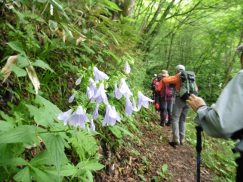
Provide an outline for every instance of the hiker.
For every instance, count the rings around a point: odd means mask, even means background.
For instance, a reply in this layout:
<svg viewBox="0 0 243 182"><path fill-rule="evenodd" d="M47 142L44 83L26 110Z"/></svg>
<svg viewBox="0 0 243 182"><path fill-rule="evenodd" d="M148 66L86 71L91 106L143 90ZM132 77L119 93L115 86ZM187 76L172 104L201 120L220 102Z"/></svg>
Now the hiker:
<svg viewBox="0 0 243 182"><path fill-rule="evenodd" d="M168 126L170 126L171 120L172 111L173 101L174 92L175 88L173 84L166 84L162 81L163 82L158 82L161 84L160 93L160 124L162 127L166 125L165 124ZM166 70L162 70L161 75L161 79L162 79L169 76L168 71Z"/></svg>
<svg viewBox="0 0 243 182"><path fill-rule="evenodd" d="M185 140L185 123L186 117L189 107L186 102L186 99L190 93L183 87L185 82L185 78L189 76L185 70L185 66L181 65L177 65L176 68L176 73L178 73L174 76L169 76L162 79L163 82L169 84L174 84L176 89L176 93L175 102L173 106L172 114L171 118L172 130L172 139L169 143L172 147L176 147L176 145L181 144L182 146ZM197 87L195 83L193 83L194 85L192 86L197 93ZM195 74L194 76L194 81L195 79ZM185 93L182 92L186 91L185 92Z"/></svg>
<svg viewBox="0 0 243 182"><path fill-rule="evenodd" d="M196 124L202 127L205 132L212 137L223 138L239 139L240 141L232 151L240 153L240 157L236 159L237 166L236 175L236 181L239 182L243 181L243 114L242 110L243 102L243 43L236 49L240 54L241 70L237 74L227 85L223 90L216 103L211 107L207 106L204 100L200 97L194 96L196 95L191 95L187 101L187 102L197 114L197 116L195 119Z"/></svg>
<svg viewBox="0 0 243 182"><path fill-rule="evenodd" d="M154 100L154 106L157 112L158 110L159 112L160 107L159 94L158 90L157 92L156 89L156 85L159 80L159 78L157 74L154 74L154 79L153 77L151 85L152 95L152 100Z"/></svg>

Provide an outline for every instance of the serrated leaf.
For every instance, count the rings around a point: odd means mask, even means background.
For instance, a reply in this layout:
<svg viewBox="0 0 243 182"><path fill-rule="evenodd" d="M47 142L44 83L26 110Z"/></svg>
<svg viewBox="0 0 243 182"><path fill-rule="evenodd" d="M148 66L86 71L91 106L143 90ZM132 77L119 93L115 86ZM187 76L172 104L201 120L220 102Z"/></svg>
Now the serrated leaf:
<svg viewBox="0 0 243 182"><path fill-rule="evenodd" d="M51 69L49 65L43 61L38 59L39 60L37 60L31 65L38 67L39 67L45 70L50 70L48 71L54 72L53 69Z"/></svg>
<svg viewBox="0 0 243 182"><path fill-rule="evenodd" d="M13 71L16 75L18 77L23 77L27 75L27 72L23 69L13 64L10 66L12 72Z"/></svg>
<svg viewBox="0 0 243 182"><path fill-rule="evenodd" d="M56 176L49 174L51 173L46 173L48 172L41 169L31 166L31 168L30 168L34 177L37 182L46 182L51 181L55 182L53 181L58 181L56 178Z"/></svg>
<svg viewBox="0 0 243 182"><path fill-rule="evenodd" d="M11 50L12 48L15 52L16 51L22 54L26 54L25 53L23 49L23 45L19 42L17 41L14 41L6 43L10 46Z"/></svg>
<svg viewBox="0 0 243 182"><path fill-rule="evenodd" d="M26 67L30 65L30 63L27 57L22 55L18 55L17 61L17 65L21 68L22 68Z"/></svg>
<svg viewBox="0 0 243 182"><path fill-rule="evenodd" d="M51 134L49 133L45 135L44 134L43 139L44 141L47 148L47 149L49 156L50 159L49 160L53 161L53 162L56 167L58 173L60 176L60 171L62 162L66 157L65 153L64 152L64 142L62 138L59 134Z"/></svg>
<svg viewBox="0 0 243 182"><path fill-rule="evenodd" d="M22 125L4 132L1 132L0 135L0 144L3 143L24 143L31 144L35 142L36 142L37 144L38 140L36 136L36 127L34 126L26 125Z"/></svg>
<svg viewBox="0 0 243 182"><path fill-rule="evenodd" d="M25 167L25 168L21 170L14 176L14 180L18 182L31 182L30 172L29 167Z"/></svg>
<svg viewBox="0 0 243 182"><path fill-rule="evenodd" d="M98 161L94 160L89 160L91 161L81 161L77 166L79 170L86 170L95 171L100 170L104 168L104 165L100 164Z"/></svg>

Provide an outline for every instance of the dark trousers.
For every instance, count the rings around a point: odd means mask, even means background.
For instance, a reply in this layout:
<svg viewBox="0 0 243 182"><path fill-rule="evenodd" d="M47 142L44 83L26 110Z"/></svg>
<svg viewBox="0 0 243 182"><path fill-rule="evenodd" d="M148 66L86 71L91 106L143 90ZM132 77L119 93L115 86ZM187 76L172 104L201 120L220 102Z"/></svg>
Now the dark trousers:
<svg viewBox="0 0 243 182"><path fill-rule="evenodd" d="M237 166L236 173L236 182L243 182L243 153L240 153L240 157L236 159Z"/></svg>

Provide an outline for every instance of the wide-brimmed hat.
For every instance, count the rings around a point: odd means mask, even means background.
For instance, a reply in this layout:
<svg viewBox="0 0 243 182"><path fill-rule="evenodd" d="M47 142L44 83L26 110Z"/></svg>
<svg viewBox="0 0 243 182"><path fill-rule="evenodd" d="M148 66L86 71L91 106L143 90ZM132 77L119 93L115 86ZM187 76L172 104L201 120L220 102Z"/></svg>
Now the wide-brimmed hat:
<svg viewBox="0 0 243 182"><path fill-rule="evenodd" d="M162 70L161 72L161 76L165 77L168 76L169 76L168 71L166 70Z"/></svg>

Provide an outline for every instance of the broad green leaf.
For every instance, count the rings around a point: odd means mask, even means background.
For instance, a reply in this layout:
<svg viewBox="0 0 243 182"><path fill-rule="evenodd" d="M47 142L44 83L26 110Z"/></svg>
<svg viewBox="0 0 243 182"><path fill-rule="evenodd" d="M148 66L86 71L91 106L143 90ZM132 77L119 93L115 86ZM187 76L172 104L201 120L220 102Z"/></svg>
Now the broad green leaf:
<svg viewBox="0 0 243 182"><path fill-rule="evenodd" d="M52 160L49 159L50 156L49 155L47 151L48 150L46 150L42 152L33 158L30 162L31 165L37 167L37 166L48 165L52 165L54 164Z"/></svg>
<svg viewBox="0 0 243 182"><path fill-rule="evenodd" d="M13 64L11 66L11 70L15 73L17 77L23 77L27 75L27 72L23 69Z"/></svg>
<svg viewBox="0 0 243 182"><path fill-rule="evenodd" d="M34 178L37 182L42 182L57 181L59 180L55 178L57 177L49 173L48 172L38 168L31 166L30 169L32 174Z"/></svg>
<svg viewBox="0 0 243 182"><path fill-rule="evenodd" d="M37 143L38 141L36 134L36 129L38 129L34 126L24 125L22 125L4 132L1 132L0 135L0 144L3 143L24 143L28 144Z"/></svg>
<svg viewBox="0 0 243 182"><path fill-rule="evenodd" d="M22 54L26 54L25 53L23 49L23 45L19 42L17 41L14 41L6 43L11 47L11 50L12 48L15 52L16 51Z"/></svg>
<svg viewBox="0 0 243 182"><path fill-rule="evenodd" d="M22 158L10 158L12 159L5 160L1 160L0 162L0 166L19 166L22 165L20 166L24 165L28 165L28 162L26 161Z"/></svg>
<svg viewBox="0 0 243 182"><path fill-rule="evenodd" d="M25 167L25 168L21 170L14 176L14 180L18 182L31 182L31 179L29 167Z"/></svg>
<svg viewBox="0 0 243 182"><path fill-rule="evenodd" d="M74 166L70 164L68 164L63 166L62 166L60 170L60 174L59 175L64 177L65 176L72 176L76 174L77 170L78 169ZM57 177L58 175L57 171L52 169L48 169L48 172L56 175Z"/></svg>
<svg viewBox="0 0 243 182"><path fill-rule="evenodd" d="M28 109L30 113L30 115L34 117L35 122L39 125L46 126L50 126L54 121L55 120L46 113L46 109L43 106L38 108L38 107L31 105L26 104L26 106Z"/></svg>
<svg viewBox="0 0 243 182"><path fill-rule="evenodd" d="M79 170L86 170L95 171L100 170L104 168L104 165L100 164L98 161L94 160L89 160L91 161L81 161L80 164L79 162L77 166Z"/></svg>
<svg viewBox="0 0 243 182"><path fill-rule="evenodd" d="M40 107L38 107L31 105L26 104L27 109L28 108L31 115L32 117L33 115L34 119L36 122L37 123L44 126L49 126L53 124L54 120L56 120L59 113L61 113L61 110L55 105L49 101L42 97L38 95L37 95L35 100L36 104L40 105Z"/></svg>
<svg viewBox="0 0 243 182"><path fill-rule="evenodd" d="M60 171L62 163L66 157L65 153L64 152L64 142L62 138L59 134L53 134L49 133L44 135L43 134L43 139L45 143L49 156L50 159L49 160L53 161L53 162L57 169L58 174L60 175Z"/></svg>
<svg viewBox="0 0 243 182"><path fill-rule="evenodd" d="M53 69L51 69L49 65L43 61L38 59L39 60L37 60L31 65L39 67L45 70L47 69L48 70L52 72L54 72Z"/></svg>
<svg viewBox="0 0 243 182"><path fill-rule="evenodd" d="M3 121L0 121L0 133L6 131L11 130L9 129L14 128L14 125L11 123Z"/></svg>
<svg viewBox="0 0 243 182"><path fill-rule="evenodd" d="M23 55L19 55L17 61L17 65L21 68L27 67L31 64L30 63L27 57Z"/></svg>

